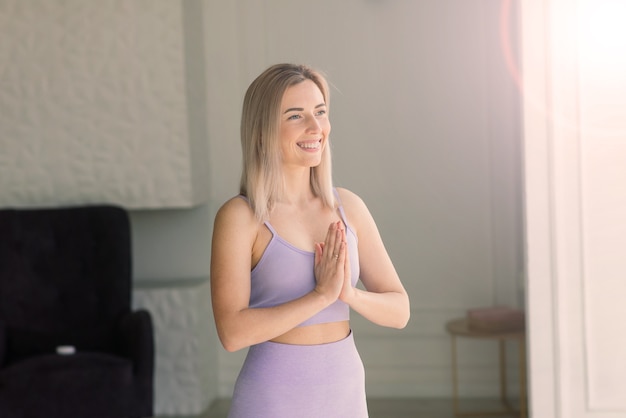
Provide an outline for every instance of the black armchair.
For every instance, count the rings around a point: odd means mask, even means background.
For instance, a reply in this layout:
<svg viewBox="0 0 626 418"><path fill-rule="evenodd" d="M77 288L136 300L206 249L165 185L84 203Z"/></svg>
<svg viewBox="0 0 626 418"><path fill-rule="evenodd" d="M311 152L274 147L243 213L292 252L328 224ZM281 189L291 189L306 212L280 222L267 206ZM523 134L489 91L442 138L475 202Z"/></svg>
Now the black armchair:
<svg viewBox="0 0 626 418"><path fill-rule="evenodd" d="M136 418L153 416L154 339L151 316L147 310L131 310L131 238L128 214L122 209L114 206L101 205L65 208L19 209L0 209L0 418Z"/></svg>

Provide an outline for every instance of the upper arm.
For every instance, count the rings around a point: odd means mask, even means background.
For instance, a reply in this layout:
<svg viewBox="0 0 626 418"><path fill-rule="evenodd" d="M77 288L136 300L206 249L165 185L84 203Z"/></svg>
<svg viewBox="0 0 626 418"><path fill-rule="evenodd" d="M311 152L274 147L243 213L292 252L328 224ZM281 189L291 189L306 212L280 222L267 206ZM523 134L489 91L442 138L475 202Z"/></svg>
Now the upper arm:
<svg viewBox="0 0 626 418"><path fill-rule="evenodd" d="M338 189L341 201L349 221L358 238L358 247L360 274L360 279L367 290L378 293L387 292L393 292L406 293L390 257L386 249L376 224L368 208L361 198L352 192L345 189Z"/></svg>
<svg viewBox="0 0 626 418"><path fill-rule="evenodd" d="M248 307L250 294L250 279L252 247L256 236L257 223L247 203L243 199L233 198L224 204L219 210L215 217L212 242L211 259L211 290L213 310L219 333L221 321L226 320L229 314L235 313Z"/></svg>

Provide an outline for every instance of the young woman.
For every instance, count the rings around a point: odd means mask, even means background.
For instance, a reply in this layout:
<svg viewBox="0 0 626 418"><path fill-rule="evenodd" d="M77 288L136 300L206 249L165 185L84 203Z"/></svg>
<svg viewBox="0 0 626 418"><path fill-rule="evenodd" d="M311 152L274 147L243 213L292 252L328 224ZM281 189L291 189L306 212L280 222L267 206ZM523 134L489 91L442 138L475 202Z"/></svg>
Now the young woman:
<svg viewBox="0 0 626 418"><path fill-rule="evenodd" d="M382 241L375 222L363 201L347 189L333 187L331 174L329 104L327 81L320 73L303 65L279 64L267 69L252 82L244 98L241 125L243 160L240 194L226 202L217 213L214 226L211 265L212 303L218 335L226 350L234 351L250 347L235 386L229 418L359 418L368 417L363 365L355 346L349 323L350 309L381 326L403 328L409 320L409 299ZM365 290L354 287L360 278Z"/></svg>

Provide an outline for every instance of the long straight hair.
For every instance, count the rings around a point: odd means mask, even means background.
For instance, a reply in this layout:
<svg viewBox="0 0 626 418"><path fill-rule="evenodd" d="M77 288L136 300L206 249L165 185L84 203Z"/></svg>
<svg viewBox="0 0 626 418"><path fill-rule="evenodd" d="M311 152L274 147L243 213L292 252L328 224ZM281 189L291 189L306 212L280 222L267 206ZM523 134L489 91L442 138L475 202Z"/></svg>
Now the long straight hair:
<svg viewBox="0 0 626 418"><path fill-rule="evenodd" d="M329 107L329 93L327 81L322 74L304 65L286 64L277 64L268 68L251 83L244 97L241 122L241 137L243 164L240 186L240 193L247 197L258 221L267 220L275 202L282 198L284 191L282 167L282 155L279 140L280 108L284 93L290 87L309 79L317 85L323 95L326 106ZM324 205L332 209L336 208L336 201L333 191L330 146L328 141L323 151L320 164L311 168L310 181L313 193L323 201Z"/></svg>

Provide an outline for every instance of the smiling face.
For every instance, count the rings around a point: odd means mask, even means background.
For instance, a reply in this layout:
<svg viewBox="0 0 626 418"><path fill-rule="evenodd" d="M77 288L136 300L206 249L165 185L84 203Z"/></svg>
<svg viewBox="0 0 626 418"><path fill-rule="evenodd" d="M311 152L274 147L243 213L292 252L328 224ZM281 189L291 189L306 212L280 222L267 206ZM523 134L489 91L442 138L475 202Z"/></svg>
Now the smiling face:
<svg viewBox="0 0 626 418"><path fill-rule="evenodd" d="M322 152L327 145L329 135L331 128L329 120L327 107L322 93L316 84L308 79L288 88L283 95L280 112L280 125L279 129L282 159L285 166L314 167L320 164Z"/></svg>

